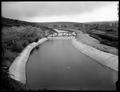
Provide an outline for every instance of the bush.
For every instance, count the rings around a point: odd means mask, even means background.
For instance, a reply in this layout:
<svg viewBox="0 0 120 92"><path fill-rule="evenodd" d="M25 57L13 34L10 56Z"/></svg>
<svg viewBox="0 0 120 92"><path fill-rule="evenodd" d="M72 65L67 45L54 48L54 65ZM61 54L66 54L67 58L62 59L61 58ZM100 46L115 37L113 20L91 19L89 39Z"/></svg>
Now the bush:
<svg viewBox="0 0 120 92"><path fill-rule="evenodd" d="M13 61L17 56L19 54L10 50L6 50L5 52L4 50L3 59L5 60L9 60L7 61L13 62Z"/></svg>
<svg viewBox="0 0 120 92"><path fill-rule="evenodd" d="M15 43L11 46L13 47L11 48L13 52L20 52L24 49L23 44L24 43L19 41Z"/></svg>
<svg viewBox="0 0 120 92"><path fill-rule="evenodd" d="M95 34L91 34L90 32L90 36L100 41L101 43L102 39L97 35Z"/></svg>
<svg viewBox="0 0 120 92"><path fill-rule="evenodd" d="M0 91L7 91L20 90L25 90L25 85L15 80L10 78L8 72L7 74L8 71L2 69L1 75L0 86L1 84L0 89Z"/></svg>

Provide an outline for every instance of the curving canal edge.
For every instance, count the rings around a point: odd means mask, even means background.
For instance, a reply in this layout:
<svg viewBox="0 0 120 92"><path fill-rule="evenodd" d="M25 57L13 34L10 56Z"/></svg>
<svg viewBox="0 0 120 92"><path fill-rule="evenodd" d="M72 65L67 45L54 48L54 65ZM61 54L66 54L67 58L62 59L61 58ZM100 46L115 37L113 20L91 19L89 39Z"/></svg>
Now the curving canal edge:
<svg viewBox="0 0 120 92"><path fill-rule="evenodd" d="M38 41L39 42L34 42L28 45L22 52L14 61L11 65L9 69L9 74L12 79L19 81L24 84L26 84L26 71L25 69L27 60L28 60L30 53L32 50L32 49L46 41L52 38L50 37L51 38L47 37L49 38L43 38ZM79 42L78 42L74 37L69 39L72 39L72 45L81 52L85 54L94 59L100 63L114 70L118 71L118 56L110 54L111 53L106 53L96 49L90 46L84 44L80 42Z"/></svg>
<svg viewBox="0 0 120 92"><path fill-rule="evenodd" d="M28 45L21 53L17 58L16 56L16 58L12 64L11 65L9 69L9 76L13 79L19 81L24 84L26 84L26 70L25 69L27 60L28 60L30 53L32 50L34 48L39 45L48 40L47 38L43 38L41 39L37 42L34 42Z"/></svg>
<svg viewBox="0 0 120 92"><path fill-rule="evenodd" d="M72 39L72 42L73 46L81 52L95 60L100 63L114 70L118 71L118 57L119 56L115 55L101 51L97 49L82 43L77 41L76 39Z"/></svg>

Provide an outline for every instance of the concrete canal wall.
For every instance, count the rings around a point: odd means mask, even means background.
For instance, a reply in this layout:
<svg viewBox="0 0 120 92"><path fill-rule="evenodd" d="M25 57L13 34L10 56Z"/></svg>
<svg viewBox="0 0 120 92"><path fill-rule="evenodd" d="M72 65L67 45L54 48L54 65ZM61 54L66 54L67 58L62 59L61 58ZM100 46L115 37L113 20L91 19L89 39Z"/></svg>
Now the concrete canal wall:
<svg viewBox="0 0 120 92"><path fill-rule="evenodd" d="M11 78L21 82L21 83L25 84L26 82L26 72L25 68L26 70L25 66L26 68L26 63L28 60L30 53L32 50L34 48L39 45L48 40L47 38L42 38L44 39L40 39L38 42L34 42L30 44L22 51L18 57L16 57L16 58L11 65L9 69L9 74Z"/></svg>
<svg viewBox="0 0 120 92"><path fill-rule="evenodd" d="M115 55L101 51L88 45L82 43L77 41L76 39L72 39L72 43L75 48L76 48L81 52L85 54L94 59L100 63L114 70L118 71L118 57L119 56Z"/></svg>

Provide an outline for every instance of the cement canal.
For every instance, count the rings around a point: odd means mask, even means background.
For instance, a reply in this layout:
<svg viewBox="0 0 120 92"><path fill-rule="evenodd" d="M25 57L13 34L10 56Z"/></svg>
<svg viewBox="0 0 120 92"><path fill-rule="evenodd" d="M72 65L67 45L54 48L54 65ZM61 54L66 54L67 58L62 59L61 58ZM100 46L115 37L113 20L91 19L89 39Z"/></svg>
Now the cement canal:
<svg viewBox="0 0 120 92"><path fill-rule="evenodd" d="M49 40L39 46L40 47L38 50L34 50L34 51L30 56L26 66L26 77L27 81L26 85L27 89L38 90L38 89L61 90L91 90L114 90L116 89L115 82L117 79L117 72L102 65L98 63L86 55L85 55L81 53L72 45L71 40L60 40L56 39L58 40Z"/></svg>

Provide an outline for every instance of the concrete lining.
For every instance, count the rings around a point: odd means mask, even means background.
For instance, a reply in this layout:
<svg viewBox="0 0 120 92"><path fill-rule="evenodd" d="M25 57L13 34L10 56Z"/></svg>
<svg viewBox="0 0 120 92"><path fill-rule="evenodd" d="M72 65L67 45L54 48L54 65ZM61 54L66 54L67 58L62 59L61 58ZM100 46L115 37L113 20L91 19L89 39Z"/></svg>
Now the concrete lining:
<svg viewBox="0 0 120 92"><path fill-rule="evenodd" d="M11 65L9 69L9 75L11 78L21 82L21 83L26 84L26 70L25 69L27 60L28 60L30 53L32 50L34 48L39 45L48 40L47 38L43 38L41 39L37 42L34 42L30 44L22 51L18 57L16 57L16 58Z"/></svg>
<svg viewBox="0 0 120 92"><path fill-rule="evenodd" d="M73 46L83 53L94 59L100 63L114 70L118 71L118 57L119 56L115 55L101 51L97 49L90 46L84 44L80 42L75 39L72 39L72 42Z"/></svg>

